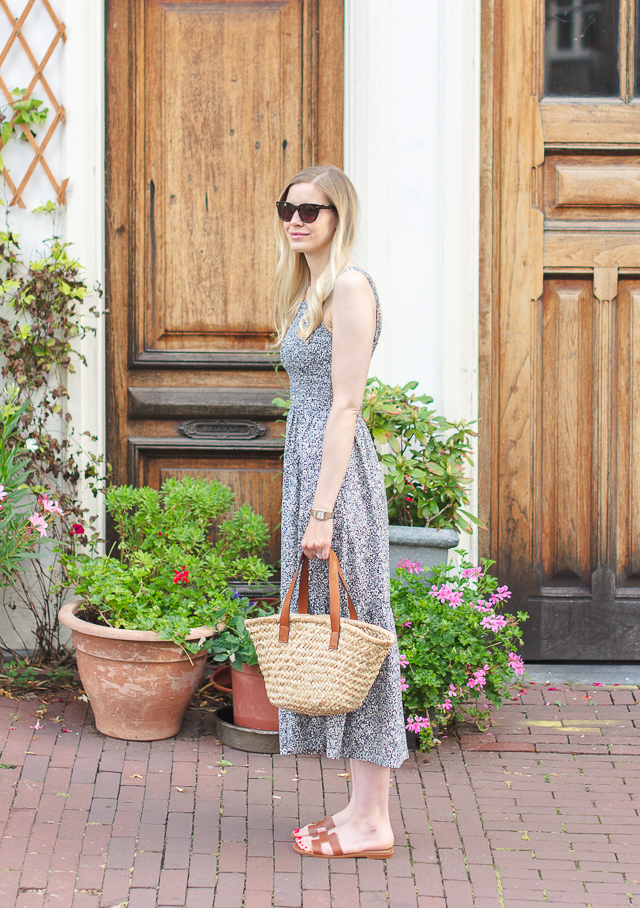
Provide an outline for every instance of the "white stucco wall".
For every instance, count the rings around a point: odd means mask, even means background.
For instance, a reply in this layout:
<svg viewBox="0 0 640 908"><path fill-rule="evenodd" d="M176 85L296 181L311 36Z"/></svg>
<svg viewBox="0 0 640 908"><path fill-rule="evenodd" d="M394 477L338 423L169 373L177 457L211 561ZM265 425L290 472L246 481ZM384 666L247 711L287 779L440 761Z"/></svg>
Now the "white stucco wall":
<svg viewBox="0 0 640 908"><path fill-rule="evenodd" d="M433 396L436 410L451 419L478 419L479 136L480 102L480 0L346 0L345 137L345 169L357 188L362 202L361 234L356 257L374 276L382 298L385 326L370 372L392 383L419 382L419 391ZM474 558L477 554L476 535L461 540ZM474 483L472 509L477 509Z"/></svg>
<svg viewBox="0 0 640 908"><path fill-rule="evenodd" d="M67 42L59 42L43 72L57 100L65 107L66 120L56 131L45 152L45 158L59 184L68 176L67 205L55 218L55 227L48 215L32 213L34 208L56 198L54 190L42 167L38 164L23 195L26 208L6 207L11 197L2 180L5 207L0 215L19 236L23 254L31 258L55 232L70 244L69 254L83 264L87 286L104 285L104 86L104 12L102 0L50 0L53 11L66 26ZM76 434L88 431L100 438L96 444L82 439L83 446L97 454L103 453L105 442L104 419L104 322L104 318L94 322L98 333L82 342L81 350L89 364L66 376L70 399L68 408ZM55 27L43 4L37 0L25 21L23 32L37 61L43 58L55 33ZM34 69L17 41L2 65L2 77L10 90L15 87L25 88L31 81ZM33 155L27 144L12 139L3 155L17 186ZM9 645L22 648L21 637L13 632L4 610L0 607L0 632ZM24 640L29 644L30 617L20 610L11 615ZM99 513L98 526L103 526L102 500L94 498L84 489L83 500L93 514ZM4 46L11 32L8 17L0 9L0 47ZM31 93L51 109L51 102L39 82ZM18 18L25 6L23 0L8 0L10 11ZM52 110L45 125L35 128L39 143L53 118ZM95 295L87 303L101 305Z"/></svg>

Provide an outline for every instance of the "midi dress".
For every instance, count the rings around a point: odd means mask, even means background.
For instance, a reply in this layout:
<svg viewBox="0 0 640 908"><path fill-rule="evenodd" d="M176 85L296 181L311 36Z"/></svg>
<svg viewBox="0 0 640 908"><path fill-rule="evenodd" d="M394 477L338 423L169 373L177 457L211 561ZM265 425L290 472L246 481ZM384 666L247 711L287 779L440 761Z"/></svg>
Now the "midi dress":
<svg viewBox="0 0 640 908"><path fill-rule="evenodd" d="M332 402L332 333L321 323L305 342L297 336L298 326L307 306L303 302L281 345L281 361L289 376L291 405L287 420L283 475L281 581L283 599L299 564L302 537L307 527L321 467L325 429ZM396 632L390 604L390 587L387 502L383 478L371 436L360 412L357 418L354 442L345 478L335 503L332 547L337 555L359 619ZM279 709L280 753L285 754L324 754L333 759L348 757L397 769L408 756L401 692L398 646L392 646L362 706L351 713L327 717L311 717ZM309 566L309 614L329 614L328 560L313 559ZM381 329L380 302L371 276L355 266L350 267L365 274L376 300L376 327L373 350L377 344ZM341 614L348 618L346 598L341 588ZM297 611L297 592L292 598L292 611Z"/></svg>

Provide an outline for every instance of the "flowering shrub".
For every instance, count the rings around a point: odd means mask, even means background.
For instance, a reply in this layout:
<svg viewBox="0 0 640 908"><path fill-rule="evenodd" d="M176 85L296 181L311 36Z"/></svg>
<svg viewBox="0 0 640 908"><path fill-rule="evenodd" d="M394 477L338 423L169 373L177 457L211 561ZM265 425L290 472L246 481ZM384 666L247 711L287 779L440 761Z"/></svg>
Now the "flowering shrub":
<svg viewBox="0 0 640 908"><path fill-rule="evenodd" d="M233 611L234 593L229 588L229 580L260 581L268 579L272 569L258 556L268 543L268 529L262 517L256 514L245 504L219 524L215 544L212 537L212 527L232 508L234 496L230 489L219 482L187 477L181 480L167 479L159 492L150 488L115 487L106 492L106 505L118 532L120 557L91 557L85 554L62 556L70 581L76 585L76 592L87 601L84 619L120 628L157 631L161 637L182 644L190 629L197 626L224 627L229 610ZM200 642L184 643L185 648L195 653Z"/></svg>
<svg viewBox="0 0 640 908"><path fill-rule="evenodd" d="M499 708L507 689L524 670L523 662L516 652L522 640L520 625L527 617L526 613L503 614L502 609L511 596L510 591L486 571L492 562L484 561L482 568L463 561L461 566L443 564L424 572L419 563L399 562L397 576L391 582L391 602L395 617L402 672L402 685L407 729L419 734L422 746L428 749L434 741L436 728L453 722L456 715L470 717L480 726L487 717L488 706L479 704L481 695Z"/></svg>
<svg viewBox="0 0 640 908"><path fill-rule="evenodd" d="M35 547L42 537L47 537L49 528L57 516L64 514L58 502L53 500L46 494L37 496L37 504L34 495L28 484L31 474L26 465L24 450L17 437L17 427L27 404L18 406L14 403L15 395L10 393L6 398L6 402L0 409L0 586L5 586L20 567L26 560L38 557Z"/></svg>
<svg viewBox="0 0 640 908"><path fill-rule="evenodd" d="M47 522L47 537L39 535L45 528L41 521L32 527L33 536L41 546L42 557L34 557L32 549L25 550L13 526L11 535L0 543L9 549L12 566L2 600L8 621L1 624L12 629L18 643L0 634L0 647L19 659L21 650L29 651L32 659L51 663L69 656L61 639L57 612L67 596L55 548L62 543L70 554L77 545L96 545L100 536L92 527L93 518L81 496L81 485L96 496L103 486L108 469L101 456L92 455L86 448L98 440L87 432L74 429L68 405L68 377L78 362L87 363L80 351L82 340L95 333L92 321L100 315L90 299L92 293L102 296L99 286L90 289L80 264L69 256L69 247L56 236L29 258L21 252L19 236L10 230L0 231L0 382L13 389L13 401L21 410L9 447L17 446L32 492L58 502L64 515L41 514ZM30 103L25 107L19 100L12 106L33 122L37 112ZM82 534L69 533L72 522L82 526ZM1 125L5 136L9 127L6 119ZM52 211L48 202L44 210ZM29 499L26 492L22 504Z"/></svg>

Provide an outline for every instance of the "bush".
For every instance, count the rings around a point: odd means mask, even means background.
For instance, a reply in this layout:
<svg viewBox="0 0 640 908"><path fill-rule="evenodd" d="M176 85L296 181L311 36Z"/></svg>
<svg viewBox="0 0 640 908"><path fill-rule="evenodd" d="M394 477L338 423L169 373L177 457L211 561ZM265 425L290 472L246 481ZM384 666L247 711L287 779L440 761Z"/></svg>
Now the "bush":
<svg viewBox="0 0 640 908"><path fill-rule="evenodd" d="M467 488L472 480L464 475L465 461L471 465L472 438L477 434L466 421L449 422L427 406L434 401L431 397L414 395L417 382L411 382L403 387L385 385L376 377L367 381L362 414L376 444L385 480L390 524L454 529L472 532L471 523L480 524L476 517L461 507L469 503ZM388 445L391 451L387 453L380 449Z"/></svg>
<svg viewBox="0 0 640 908"><path fill-rule="evenodd" d="M53 501L45 495L35 496L29 485L31 473L27 466L27 455L18 432L19 421L27 407L26 402L19 406L15 404L16 392L4 392L5 404L0 407L0 587L5 586L13 580L20 569L28 561L39 556L35 548L41 539L47 537L50 525L62 512L57 500Z"/></svg>
<svg viewBox="0 0 640 908"><path fill-rule="evenodd" d="M194 652L200 647L198 642L184 643L184 638L193 627L223 625L235 598L229 586L230 580L265 581L272 571L258 555L268 543L268 529L263 519L246 504L219 524L217 544L212 541L213 529L220 518L232 508L234 496L230 489L219 482L187 477L181 480L168 479L159 492L150 488L115 487L106 492L106 506L118 532L120 557L92 557L83 554L62 556L69 580L90 606L85 616L90 620L132 630L153 630Z"/></svg>
<svg viewBox="0 0 640 908"><path fill-rule="evenodd" d="M425 572L420 566L407 561L399 563L397 577L391 580L391 601L401 657L403 697L408 729L419 733L422 746L428 749L434 741L434 730L450 723L458 716L470 717L480 726L487 720L490 707L479 703L481 695L499 708L506 691L524 670L522 659L516 653L522 641L520 623L528 618L525 613L503 614L501 610L511 595L506 586L499 587L497 579L486 572L493 562L484 560L482 568L465 561L460 565L440 565Z"/></svg>

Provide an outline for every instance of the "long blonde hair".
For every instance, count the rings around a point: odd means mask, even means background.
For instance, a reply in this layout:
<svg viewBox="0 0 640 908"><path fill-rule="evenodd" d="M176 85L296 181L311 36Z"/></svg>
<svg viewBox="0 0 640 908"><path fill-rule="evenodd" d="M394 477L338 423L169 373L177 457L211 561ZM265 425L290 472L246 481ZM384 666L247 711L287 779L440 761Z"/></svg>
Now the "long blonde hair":
<svg viewBox="0 0 640 908"><path fill-rule="evenodd" d="M276 346L280 345L306 295L307 308L301 319L297 334L304 341L320 326L323 316L322 305L333 291L337 277L349 263L356 234L359 210L359 201L354 187L344 172L335 166L318 164L302 170L291 179L279 197L285 201L292 185L300 183L313 183L324 193L328 203L335 207L338 223L332 242L329 261L316 283L307 290L310 279L310 271L304 254L294 252L289 245L283 223L276 212L274 219L277 249L277 260L275 280L275 316L277 331Z"/></svg>

